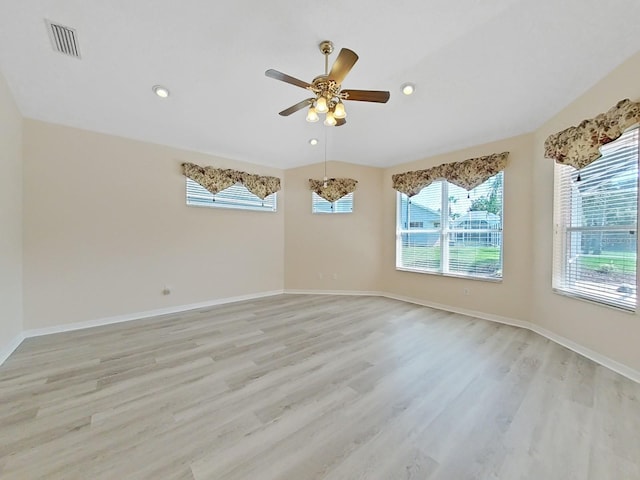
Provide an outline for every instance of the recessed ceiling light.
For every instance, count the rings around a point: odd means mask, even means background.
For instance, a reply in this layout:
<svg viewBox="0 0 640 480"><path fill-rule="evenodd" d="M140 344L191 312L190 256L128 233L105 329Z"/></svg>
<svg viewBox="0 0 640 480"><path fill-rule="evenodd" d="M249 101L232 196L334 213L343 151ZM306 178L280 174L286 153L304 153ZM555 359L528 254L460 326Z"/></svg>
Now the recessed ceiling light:
<svg viewBox="0 0 640 480"><path fill-rule="evenodd" d="M317 145L318 144L318 140L315 138L311 138L308 143L313 146Z"/></svg>
<svg viewBox="0 0 640 480"><path fill-rule="evenodd" d="M403 94L408 96L409 95L413 94L415 90L415 85L411 83L404 83L401 88Z"/></svg>
<svg viewBox="0 0 640 480"><path fill-rule="evenodd" d="M170 94L169 90L165 87L160 85L156 85L152 87L153 92L158 96L162 98L167 98Z"/></svg>

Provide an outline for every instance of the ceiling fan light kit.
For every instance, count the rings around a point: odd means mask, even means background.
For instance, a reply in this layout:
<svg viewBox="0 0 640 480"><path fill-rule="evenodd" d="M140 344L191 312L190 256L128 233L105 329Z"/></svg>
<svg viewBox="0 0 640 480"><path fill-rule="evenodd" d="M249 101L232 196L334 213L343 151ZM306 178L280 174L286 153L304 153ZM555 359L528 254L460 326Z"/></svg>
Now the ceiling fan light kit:
<svg viewBox="0 0 640 480"><path fill-rule="evenodd" d="M335 126L337 122L337 121L332 111L328 111L326 114L324 124L327 126Z"/></svg>
<svg viewBox="0 0 640 480"><path fill-rule="evenodd" d="M316 122L320 119L319 118L316 108L312 105L309 109L306 117L306 121L312 123Z"/></svg>
<svg viewBox="0 0 640 480"><path fill-rule="evenodd" d="M318 96L315 103L315 110L319 113L326 113L329 111L329 107L325 96Z"/></svg>
<svg viewBox="0 0 640 480"><path fill-rule="evenodd" d="M342 84L343 80L353 67L358 59L357 53L343 47L329 72L328 65L328 58L334 49L332 41L325 40L319 44L320 51L325 57L325 73L314 78L311 84L270 68L265 72L266 76L309 90L315 96L304 100L280 112L280 116L287 116L308 106L306 120L311 123L319 121L319 114L325 114L324 124L328 126L340 126L345 124L347 113L343 101L361 101L381 103L386 103L391 95L388 91L354 90L342 90Z"/></svg>

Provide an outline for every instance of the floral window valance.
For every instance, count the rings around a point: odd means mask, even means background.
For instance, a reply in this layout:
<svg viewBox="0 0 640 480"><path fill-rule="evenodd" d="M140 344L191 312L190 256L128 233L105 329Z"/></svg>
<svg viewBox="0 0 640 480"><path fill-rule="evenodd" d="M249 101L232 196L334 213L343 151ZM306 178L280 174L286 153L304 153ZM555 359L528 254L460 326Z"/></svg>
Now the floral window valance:
<svg viewBox="0 0 640 480"><path fill-rule="evenodd" d="M577 169L581 169L601 157L600 147L620 137L625 130L634 125L640 123L640 103L626 99L619 102L607 112L599 115L592 119L584 120L577 126L573 126L548 137L544 144L545 150L545 157L554 159L558 163L572 166Z"/></svg>
<svg viewBox="0 0 640 480"><path fill-rule="evenodd" d="M326 187L324 180L319 180L309 179L310 189L322 198L330 202L336 201L346 195L355 191L357 183L357 180L346 178L331 178L326 180Z"/></svg>
<svg viewBox="0 0 640 480"><path fill-rule="evenodd" d="M253 194L262 199L280 190L280 179L276 177L256 175L240 171L229 169L220 169L207 166L203 167L190 163L182 163L184 175L189 178L200 184L214 195L223 190L238 183L243 185Z"/></svg>
<svg viewBox="0 0 640 480"><path fill-rule="evenodd" d="M458 162L444 164L428 169L408 172L392 175L394 189L411 197L415 195L436 180L443 179L466 190L470 190L481 184L504 169L506 165L509 152L503 152L482 157L474 158Z"/></svg>

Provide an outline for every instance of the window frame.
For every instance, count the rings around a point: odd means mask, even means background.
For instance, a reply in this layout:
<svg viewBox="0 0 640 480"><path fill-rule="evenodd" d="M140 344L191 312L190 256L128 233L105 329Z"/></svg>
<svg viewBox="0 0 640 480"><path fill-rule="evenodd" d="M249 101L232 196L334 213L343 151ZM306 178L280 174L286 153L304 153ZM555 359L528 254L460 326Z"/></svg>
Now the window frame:
<svg viewBox="0 0 640 480"><path fill-rule="evenodd" d="M433 223L439 227L431 228L413 229L409 227L405 229L401 228L402 210L402 198L407 196L400 192L396 192L396 259L395 266L397 271L404 271L423 274L434 275L498 283L503 282L504 254L504 171L500 171L485 181L488 181L498 175L502 175L501 200L502 207L501 226L499 230L493 228L477 229L451 228L452 221L449 217L449 186L454 185L444 179L431 182L441 184L440 195L440 220ZM500 238L499 250L500 254L500 276L489 276L449 271L451 238L460 233L485 234L499 234ZM440 265L438 270L403 266L402 262L403 234L438 234L440 245L445 247L441 249Z"/></svg>
<svg viewBox="0 0 640 480"><path fill-rule="evenodd" d="M312 191L311 196L312 201L311 204L311 210L312 214L352 214L354 211L354 192L349 193L334 202L330 202L324 199ZM346 200L350 200L350 205L351 209L348 211L341 211L336 208L338 202ZM316 205L320 202L324 202L331 205L331 211L315 211Z"/></svg>
<svg viewBox="0 0 640 480"><path fill-rule="evenodd" d="M570 177L584 174L569 166L555 163L554 168L553 228L552 277L552 291L557 294L582 301L632 314L638 312L638 250L640 246L637 240L640 215L640 126L636 125L622 134L624 135L635 131L636 149L636 211L635 224L596 226L573 225L570 219L566 220L567 213L572 211L572 197L567 198L563 196L563 182L572 181ZM626 306L619 302L605 300L603 290L597 290L602 293L599 299L597 294L589 294L585 287L579 287L575 285L576 281L571 279L571 275L567 273L569 264L572 259L568 257L570 238L571 233L619 233L634 231L636 241L635 264L635 283L633 287L636 296L634 306ZM588 166L607 158L606 151L601 157ZM606 145L613 146L622 136ZM564 205L562 201L568 201L570 205Z"/></svg>
<svg viewBox="0 0 640 480"><path fill-rule="evenodd" d="M185 177L185 186L186 206L191 207L233 210L273 213L277 212L277 192L268 196L263 200L249 192L244 185L237 183L226 189L221 191L214 195L189 177ZM248 196L246 201L236 198L229 198L224 196L227 191L233 188L240 188L246 190L242 194ZM192 189L203 190L198 194L202 200L198 202L194 202L195 195L189 193ZM253 205L247 202L257 203L262 202L263 206ZM215 202L219 199L219 203Z"/></svg>

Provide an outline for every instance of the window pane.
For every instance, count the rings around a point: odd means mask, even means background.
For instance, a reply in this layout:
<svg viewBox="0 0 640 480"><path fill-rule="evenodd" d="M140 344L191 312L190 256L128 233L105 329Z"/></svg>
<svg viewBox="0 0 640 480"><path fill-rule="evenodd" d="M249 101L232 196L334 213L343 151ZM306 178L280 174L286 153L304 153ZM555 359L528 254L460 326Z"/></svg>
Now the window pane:
<svg viewBox="0 0 640 480"><path fill-rule="evenodd" d="M399 220L401 229L432 229L440 227L441 217L441 200L442 182L435 182L422 190L419 194L410 198L405 195L401 195L400 204Z"/></svg>
<svg viewBox="0 0 640 480"><path fill-rule="evenodd" d="M622 225L631 226L637 223L637 129L635 135L625 135L618 140L602 148L603 157L578 172L572 169L570 174L571 182L571 227L577 227L581 226L588 227L618 226ZM578 174L582 180L577 181Z"/></svg>
<svg viewBox="0 0 640 480"><path fill-rule="evenodd" d="M348 194L334 202L330 202L317 195L315 192L312 192L312 213L353 213L353 192Z"/></svg>
<svg viewBox="0 0 640 480"><path fill-rule="evenodd" d="M432 233L406 233L401 235L401 242L402 246L401 257L401 266L407 268L415 268L439 271L440 267L441 252L440 245L440 235L436 232Z"/></svg>
<svg viewBox="0 0 640 480"><path fill-rule="evenodd" d="M230 187L214 195L192 179L186 177L186 204L192 206L202 206L218 208L228 208L250 210L276 211L276 193L269 195L263 200L250 192L243 185L237 184Z"/></svg>
<svg viewBox="0 0 640 480"><path fill-rule="evenodd" d="M500 246L466 246L458 244L450 247L449 262L449 272L457 274L487 277L502 277L502 271L501 250ZM479 243L475 238L487 236L487 244L491 242L491 237L496 236L501 236L501 233L492 234L490 233L470 233L464 235L471 235L475 236L471 243ZM480 243L484 243L483 239Z"/></svg>
<svg viewBox="0 0 640 480"><path fill-rule="evenodd" d="M451 228L462 228L466 229L489 228L495 229L496 225L502 230L503 190L503 173L500 172L472 190L468 191L449 183L448 197Z"/></svg>
<svg viewBox="0 0 640 480"><path fill-rule="evenodd" d="M596 233L580 231L568 231L567 236L566 267L565 278L566 286L578 293L604 303L615 304L629 308L634 308L636 299L635 291L636 275L636 234L629 231L619 232L611 232L601 231ZM585 244L592 245L598 245L598 249L585 254Z"/></svg>
<svg viewBox="0 0 640 480"><path fill-rule="evenodd" d="M448 272L455 274L498 278L502 277L502 213L503 191L503 174L500 172L469 192L456 186L450 184L448 194L450 231L449 238L449 257Z"/></svg>
<svg viewBox="0 0 640 480"><path fill-rule="evenodd" d="M410 198L405 195L400 195L398 220L400 223L399 227L408 232L401 234L400 241L401 245L400 262L399 267L428 270L437 272L441 270L440 228L441 220L441 196L442 186L441 182L434 182L416 195Z"/></svg>

